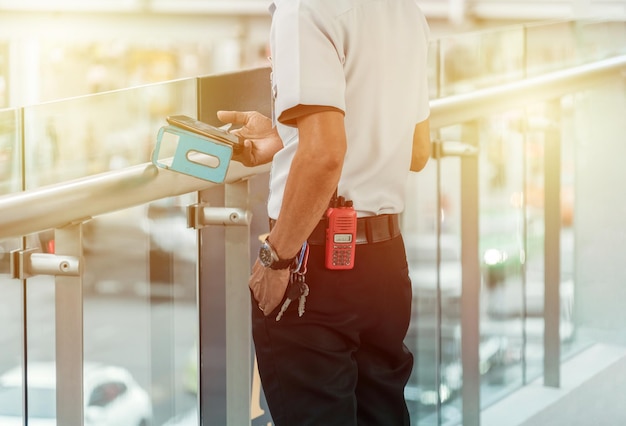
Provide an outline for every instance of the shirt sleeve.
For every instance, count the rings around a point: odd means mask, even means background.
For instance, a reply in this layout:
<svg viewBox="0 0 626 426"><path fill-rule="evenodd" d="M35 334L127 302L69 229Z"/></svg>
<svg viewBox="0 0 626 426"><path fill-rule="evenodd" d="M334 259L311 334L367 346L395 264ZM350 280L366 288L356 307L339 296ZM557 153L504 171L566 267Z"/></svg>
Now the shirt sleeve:
<svg viewBox="0 0 626 426"><path fill-rule="evenodd" d="M310 105L331 107L345 112L345 79L343 67L343 57L340 30L334 24L333 16L320 10L315 10L300 0L292 0L278 3L273 15L272 32L273 91L275 98L275 115L281 123L294 125L288 111L299 105Z"/></svg>

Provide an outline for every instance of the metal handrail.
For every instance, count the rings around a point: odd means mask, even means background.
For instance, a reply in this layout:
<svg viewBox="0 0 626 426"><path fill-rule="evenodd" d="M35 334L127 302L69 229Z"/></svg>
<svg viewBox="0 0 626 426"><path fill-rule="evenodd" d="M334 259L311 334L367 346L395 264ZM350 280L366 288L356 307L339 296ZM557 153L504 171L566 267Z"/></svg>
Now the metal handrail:
<svg viewBox="0 0 626 426"><path fill-rule="evenodd" d="M135 166L12 194L0 197L0 239L22 236L83 221L95 216L165 198L202 190L215 185L196 178L160 169L149 163ZM608 77L626 73L626 54L608 59L488 88L478 89L466 94L455 95L431 101L431 128L435 129L475 119L511 108L522 107L530 103L554 98L600 84ZM268 165L252 168L247 168L238 163L232 162L225 182L233 182L270 170Z"/></svg>
<svg viewBox="0 0 626 426"><path fill-rule="evenodd" d="M35 189L0 197L0 238L12 238L84 221L96 216L166 198L206 189L217 184L182 174L158 168L151 163L143 164L50 185ZM231 183L269 170L269 165L247 168L238 163L232 162L224 182Z"/></svg>
<svg viewBox="0 0 626 426"><path fill-rule="evenodd" d="M471 92L438 99L431 102L431 113L430 126L435 129L480 118L495 113L537 102L553 99L590 87L602 84L603 80L612 75L626 72L626 54L606 59L517 81L480 89Z"/></svg>

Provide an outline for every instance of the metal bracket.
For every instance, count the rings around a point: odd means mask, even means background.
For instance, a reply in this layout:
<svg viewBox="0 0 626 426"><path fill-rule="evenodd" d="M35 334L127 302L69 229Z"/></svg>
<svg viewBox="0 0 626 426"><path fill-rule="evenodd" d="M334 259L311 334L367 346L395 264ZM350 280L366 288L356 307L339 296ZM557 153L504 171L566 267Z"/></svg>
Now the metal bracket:
<svg viewBox="0 0 626 426"><path fill-rule="evenodd" d="M247 226L251 223L252 213L248 210L239 208L219 207L211 207L205 204L195 204L187 206L187 224L188 228L199 229L209 225L234 226Z"/></svg>
<svg viewBox="0 0 626 426"><path fill-rule="evenodd" d="M39 249L35 248L36 249L14 250L10 252L10 265L11 277L15 279L26 279L33 276L38 275L69 276L80 276L80 260L72 256L64 256L53 254L39 253Z"/></svg>
<svg viewBox="0 0 626 426"><path fill-rule="evenodd" d="M433 158L452 157L450 156L463 157L474 156L478 154L478 148L472 145L465 143L457 141L433 141Z"/></svg>

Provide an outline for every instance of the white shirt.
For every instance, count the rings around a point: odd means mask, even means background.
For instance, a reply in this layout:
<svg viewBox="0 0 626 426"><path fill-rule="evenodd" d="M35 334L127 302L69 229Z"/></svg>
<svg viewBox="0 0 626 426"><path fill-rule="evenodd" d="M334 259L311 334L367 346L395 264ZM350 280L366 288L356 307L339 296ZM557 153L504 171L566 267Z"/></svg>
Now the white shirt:
<svg viewBox="0 0 626 426"><path fill-rule="evenodd" d="M405 188L410 166L414 126L429 117L429 103L426 67L429 29L424 16L414 0L275 0L271 7L272 15L270 42L273 68L272 77L275 117L279 117L285 111L300 104L330 106L344 111L348 146L337 194L353 201L359 217L403 212ZM298 142L297 129L283 124L278 120L276 124L285 147L275 155L272 166L268 212L270 218L278 218L287 176Z"/></svg>

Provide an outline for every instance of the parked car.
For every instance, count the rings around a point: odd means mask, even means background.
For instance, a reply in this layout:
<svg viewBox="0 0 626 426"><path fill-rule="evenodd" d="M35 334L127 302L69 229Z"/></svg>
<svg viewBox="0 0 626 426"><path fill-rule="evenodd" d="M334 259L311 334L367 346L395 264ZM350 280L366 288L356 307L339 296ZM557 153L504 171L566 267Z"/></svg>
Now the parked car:
<svg viewBox="0 0 626 426"><path fill-rule="evenodd" d="M138 384L127 370L119 367L90 363L86 363L83 370L84 382L84 404L85 426L149 426L152 420L152 405L148 394ZM34 362L28 364L28 426L49 426L56 425L56 365L52 362ZM0 376L0 426L19 426L23 425L22 412L23 378L22 366L18 366Z"/></svg>

